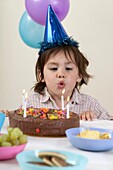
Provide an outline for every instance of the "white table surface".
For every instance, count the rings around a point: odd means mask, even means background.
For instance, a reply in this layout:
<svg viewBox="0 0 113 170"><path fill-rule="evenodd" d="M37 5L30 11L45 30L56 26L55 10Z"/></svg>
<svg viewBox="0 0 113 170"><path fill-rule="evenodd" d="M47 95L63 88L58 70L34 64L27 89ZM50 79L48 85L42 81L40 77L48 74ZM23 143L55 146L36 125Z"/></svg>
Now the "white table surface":
<svg viewBox="0 0 113 170"><path fill-rule="evenodd" d="M113 170L113 150L105 152L91 152L80 150L72 146L66 137L58 138L37 137L33 137L29 136L28 139L28 143L26 146L25 150L31 150L40 149L38 150L45 149L65 150L77 153L87 157L88 159L88 163L86 167L86 170L102 170L100 169L107 170ZM84 127L96 127L105 128L113 130L113 121L100 120L96 120L94 121L81 121L81 126ZM20 168L15 158L11 160L4 161L0 161L0 170L20 170ZM6 118L4 125L2 129L2 132L6 132L6 129L8 125L8 118Z"/></svg>

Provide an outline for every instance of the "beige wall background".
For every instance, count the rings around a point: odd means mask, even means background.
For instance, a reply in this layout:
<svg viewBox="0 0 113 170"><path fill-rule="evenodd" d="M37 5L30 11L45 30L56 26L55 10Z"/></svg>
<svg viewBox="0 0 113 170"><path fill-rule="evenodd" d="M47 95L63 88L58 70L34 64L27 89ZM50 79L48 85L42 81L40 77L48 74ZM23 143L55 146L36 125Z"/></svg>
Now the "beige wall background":
<svg viewBox="0 0 113 170"><path fill-rule="evenodd" d="M94 75L94 79L91 79L87 86L82 87L82 92L86 93L98 99L99 102L113 115L113 95L112 91L113 85L113 39L113 0L70 0L70 8L69 12L67 16L62 23L69 35L72 35L80 44L80 49L86 56L89 59L90 63L88 70L90 74ZM37 57L38 50L29 47L24 43L19 35L18 27L20 19L23 14L25 10L25 0L0 0L0 109L10 109L8 110L16 109L21 102L22 90L25 88L28 92L35 82L35 77L34 70L35 64Z"/></svg>

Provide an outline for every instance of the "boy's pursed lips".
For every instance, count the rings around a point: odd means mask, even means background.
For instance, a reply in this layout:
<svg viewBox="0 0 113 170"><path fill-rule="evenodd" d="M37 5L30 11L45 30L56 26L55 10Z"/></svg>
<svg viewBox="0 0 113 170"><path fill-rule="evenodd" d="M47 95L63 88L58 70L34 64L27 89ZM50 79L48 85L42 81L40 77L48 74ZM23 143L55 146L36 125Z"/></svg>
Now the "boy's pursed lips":
<svg viewBox="0 0 113 170"><path fill-rule="evenodd" d="M64 81L60 81L60 83L59 81L57 85L59 89L60 87L61 89L65 87L65 85Z"/></svg>

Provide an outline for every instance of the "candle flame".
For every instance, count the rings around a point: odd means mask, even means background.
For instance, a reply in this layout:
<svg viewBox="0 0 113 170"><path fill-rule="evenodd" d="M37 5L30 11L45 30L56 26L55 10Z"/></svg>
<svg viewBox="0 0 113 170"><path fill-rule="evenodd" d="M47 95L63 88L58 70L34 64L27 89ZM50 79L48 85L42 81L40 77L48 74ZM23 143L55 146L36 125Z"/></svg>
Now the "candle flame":
<svg viewBox="0 0 113 170"><path fill-rule="evenodd" d="M70 98L68 95L67 100L68 103L70 99Z"/></svg>
<svg viewBox="0 0 113 170"><path fill-rule="evenodd" d="M28 95L27 91L25 94L25 99L27 99Z"/></svg>
<svg viewBox="0 0 113 170"><path fill-rule="evenodd" d="M23 94L22 92L23 96L25 93L25 89L23 89Z"/></svg>
<svg viewBox="0 0 113 170"><path fill-rule="evenodd" d="M63 89L62 92L63 95L65 93L65 89Z"/></svg>

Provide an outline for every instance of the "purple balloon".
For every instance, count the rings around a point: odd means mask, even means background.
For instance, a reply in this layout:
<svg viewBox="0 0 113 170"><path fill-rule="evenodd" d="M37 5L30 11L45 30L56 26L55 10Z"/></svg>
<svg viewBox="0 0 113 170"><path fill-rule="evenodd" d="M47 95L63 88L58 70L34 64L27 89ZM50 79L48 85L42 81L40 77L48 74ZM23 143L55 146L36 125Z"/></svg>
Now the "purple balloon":
<svg viewBox="0 0 113 170"><path fill-rule="evenodd" d="M45 25L46 21L46 17L48 6L49 5L53 6L52 7L52 8L58 17L61 22L67 15L69 10L70 5L70 1L68 0L25 0L25 6L27 11L29 15L33 20L39 24L44 25Z"/></svg>

